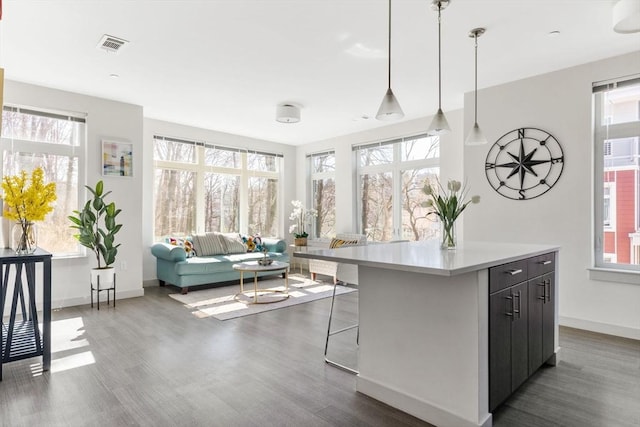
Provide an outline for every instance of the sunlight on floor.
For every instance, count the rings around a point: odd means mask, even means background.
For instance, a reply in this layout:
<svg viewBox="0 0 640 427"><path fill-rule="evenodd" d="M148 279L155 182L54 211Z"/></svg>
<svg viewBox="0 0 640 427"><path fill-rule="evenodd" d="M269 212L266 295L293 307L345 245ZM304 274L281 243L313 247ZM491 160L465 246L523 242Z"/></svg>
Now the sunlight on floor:
<svg viewBox="0 0 640 427"><path fill-rule="evenodd" d="M83 351L78 353L71 351L90 346L89 341L84 337L85 333L84 324L81 317L52 321L51 347L52 351L51 372L56 373L96 363L95 358L90 350ZM32 364L32 372L36 374ZM62 357L61 353L69 354ZM60 357L55 357L57 353Z"/></svg>
<svg viewBox="0 0 640 427"><path fill-rule="evenodd" d="M82 337L84 334L84 325L81 317L52 321L52 336L51 343L52 353L64 351L87 346L89 345L88 341Z"/></svg>
<svg viewBox="0 0 640 427"><path fill-rule="evenodd" d="M91 351L84 352L60 358L53 359L51 363L51 372L54 373L60 372L93 364L95 363L95 359Z"/></svg>

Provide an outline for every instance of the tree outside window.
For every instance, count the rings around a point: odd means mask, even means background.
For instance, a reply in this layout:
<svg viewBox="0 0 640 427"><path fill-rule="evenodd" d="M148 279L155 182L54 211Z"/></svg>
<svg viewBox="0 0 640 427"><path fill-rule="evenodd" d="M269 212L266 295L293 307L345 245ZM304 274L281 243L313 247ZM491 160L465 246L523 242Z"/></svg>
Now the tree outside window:
<svg viewBox="0 0 640 427"><path fill-rule="evenodd" d="M29 173L39 166L44 170L44 182L55 182L57 199L53 210L43 221L38 223L38 246L57 256L73 255L82 253L82 249L73 237L74 232L69 226L67 216L74 210L79 209L79 183L84 181L84 165L83 148L86 142L85 117L62 112L56 112L5 106L2 115L2 137L0 141L3 156L1 168L1 176L14 175L24 170Z"/></svg>
<svg viewBox="0 0 640 427"><path fill-rule="evenodd" d="M187 235L204 232L237 232L275 236L280 234L278 229L281 156L275 154L251 152L241 149L219 146L207 143L160 136L154 137L155 187L154 198L155 236L157 241L168 235Z"/></svg>
<svg viewBox="0 0 640 427"><path fill-rule="evenodd" d="M355 147L358 169L358 194L359 206L358 227L371 241L386 241L399 239L408 240L422 240L438 237L439 227L426 216L428 209L424 207L426 196L421 190L425 182L435 180L439 174L439 138L420 135L395 140Z"/></svg>

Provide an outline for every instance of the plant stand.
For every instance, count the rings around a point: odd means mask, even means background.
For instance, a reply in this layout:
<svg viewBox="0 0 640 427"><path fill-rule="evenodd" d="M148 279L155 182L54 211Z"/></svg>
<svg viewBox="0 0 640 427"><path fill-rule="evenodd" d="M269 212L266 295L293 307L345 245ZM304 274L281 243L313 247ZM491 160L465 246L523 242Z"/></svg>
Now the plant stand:
<svg viewBox="0 0 640 427"><path fill-rule="evenodd" d="M97 309L100 310L100 292L107 291L107 306L110 302L110 292L113 291L113 306L115 309L116 303L116 275L117 274L113 273L113 281L111 287L105 288L100 287L100 276L97 277L97 283L95 288L92 281L90 279L91 307L92 309L94 305L93 299L94 292L96 293L97 305Z"/></svg>

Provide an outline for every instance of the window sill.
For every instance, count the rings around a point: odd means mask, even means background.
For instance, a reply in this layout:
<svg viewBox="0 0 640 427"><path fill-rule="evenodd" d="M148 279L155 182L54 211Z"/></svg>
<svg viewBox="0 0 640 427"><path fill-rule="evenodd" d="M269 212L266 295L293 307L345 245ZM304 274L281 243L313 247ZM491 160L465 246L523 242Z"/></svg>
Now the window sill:
<svg viewBox="0 0 640 427"><path fill-rule="evenodd" d="M594 280L640 285L640 271L599 268L588 268L589 275L589 279Z"/></svg>

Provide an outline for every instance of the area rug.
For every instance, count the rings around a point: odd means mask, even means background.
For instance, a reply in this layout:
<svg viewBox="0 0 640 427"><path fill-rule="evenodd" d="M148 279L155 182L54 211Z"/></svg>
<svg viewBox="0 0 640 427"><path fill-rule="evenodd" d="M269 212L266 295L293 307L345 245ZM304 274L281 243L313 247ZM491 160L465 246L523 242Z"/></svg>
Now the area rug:
<svg viewBox="0 0 640 427"><path fill-rule="evenodd" d="M255 314L330 297L333 291L333 284L320 281L314 281L302 275L289 274L289 298L282 301L265 304L250 304L251 299L243 295L236 297L240 290L239 284L229 286L190 291L187 295L177 294L169 294L169 297L178 301L191 311L193 315L199 318L213 317L219 320L227 320L239 317ZM258 288L280 291L285 290L284 279L280 278L258 280ZM282 293L259 294L259 301L267 301L271 298L278 299L282 297ZM245 279L245 295L253 295L253 281ZM339 285L336 289L336 295L348 293L356 290Z"/></svg>

